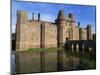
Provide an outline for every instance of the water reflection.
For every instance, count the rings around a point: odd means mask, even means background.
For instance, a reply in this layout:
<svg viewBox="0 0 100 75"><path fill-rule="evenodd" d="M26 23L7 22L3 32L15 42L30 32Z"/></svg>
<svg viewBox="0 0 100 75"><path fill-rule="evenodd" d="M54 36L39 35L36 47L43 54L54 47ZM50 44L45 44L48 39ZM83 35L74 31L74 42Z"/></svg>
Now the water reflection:
<svg viewBox="0 0 100 75"><path fill-rule="evenodd" d="M85 52L82 51L81 50L79 50L80 52L78 52L77 51L75 52L75 51L73 52L71 50L65 50L65 52L67 57L70 57L70 60L72 60L72 61L70 61L71 66L70 67L72 67L71 70L88 70L88 69L95 69L96 68L96 53L94 49L92 52L88 52L88 50L85 50ZM78 59L78 63L75 63L74 60L76 60L75 58L77 58ZM74 58L74 59L73 59Z"/></svg>
<svg viewBox="0 0 100 75"><path fill-rule="evenodd" d="M16 73L15 68L15 64L16 66L15 61L15 56L14 52L11 56L11 74L14 75L15 75L15 71Z"/></svg>
<svg viewBox="0 0 100 75"><path fill-rule="evenodd" d="M31 73L44 72L48 72L63 71L69 71L78 70L82 70L95 69L96 67L96 62L95 53L93 52L94 53L90 52L92 53L88 52L72 52L72 50L59 50L55 51L51 51L39 52L40 51L36 52L25 52L17 54L17 55L18 56L16 60L15 57L15 53L12 54L12 72L14 75L16 68L15 70L15 65L17 65L16 67L20 68L20 72L18 69L19 72L17 73ZM15 59L17 62L19 62L15 64Z"/></svg>

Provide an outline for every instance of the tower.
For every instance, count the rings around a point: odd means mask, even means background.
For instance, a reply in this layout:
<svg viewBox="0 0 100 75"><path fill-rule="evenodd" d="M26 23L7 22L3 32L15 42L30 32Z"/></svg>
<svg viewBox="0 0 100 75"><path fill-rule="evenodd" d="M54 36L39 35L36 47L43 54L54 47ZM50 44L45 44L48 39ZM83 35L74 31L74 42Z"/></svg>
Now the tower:
<svg viewBox="0 0 100 75"><path fill-rule="evenodd" d="M68 20L70 28L70 32L68 33L70 33L69 37L71 38L68 39L73 40L74 38L74 27L75 29L74 25L75 27L74 15L71 13L69 13L68 18Z"/></svg>
<svg viewBox="0 0 100 75"><path fill-rule="evenodd" d="M78 22L78 27L80 27L80 22Z"/></svg>
<svg viewBox="0 0 100 75"><path fill-rule="evenodd" d="M92 40L92 29L91 25L87 25L87 40Z"/></svg>
<svg viewBox="0 0 100 75"><path fill-rule="evenodd" d="M24 27L28 20L27 13L25 12L23 12L19 10L17 12L17 16L16 14L17 18L16 29L16 49L21 49L22 47L22 39L23 39L22 35L24 31L23 32L23 27Z"/></svg>
<svg viewBox="0 0 100 75"><path fill-rule="evenodd" d="M83 28L80 27L79 30L79 40L83 40L84 35L83 37L84 34L83 33Z"/></svg>
<svg viewBox="0 0 100 75"><path fill-rule="evenodd" d="M64 15L64 11L62 10L60 10L58 14L58 16L56 20L57 28L57 39L58 47L63 47L66 40L66 34L65 36L66 30L66 17Z"/></svg>

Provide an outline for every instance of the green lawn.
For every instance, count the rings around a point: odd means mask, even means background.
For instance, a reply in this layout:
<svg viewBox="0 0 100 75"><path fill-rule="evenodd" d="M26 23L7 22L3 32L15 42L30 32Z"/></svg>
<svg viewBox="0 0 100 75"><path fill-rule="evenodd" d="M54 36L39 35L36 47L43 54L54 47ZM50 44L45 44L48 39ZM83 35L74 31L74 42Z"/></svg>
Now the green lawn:
<svg viewBox="0 0 100 75"><path fill-rule="evenodd" d="M15 50L18 51L29 51L27 52L36 51L47 51L60 50L64 50L64 48L58 47L52 47L50 48L32 48L21 50Z"/></svg>

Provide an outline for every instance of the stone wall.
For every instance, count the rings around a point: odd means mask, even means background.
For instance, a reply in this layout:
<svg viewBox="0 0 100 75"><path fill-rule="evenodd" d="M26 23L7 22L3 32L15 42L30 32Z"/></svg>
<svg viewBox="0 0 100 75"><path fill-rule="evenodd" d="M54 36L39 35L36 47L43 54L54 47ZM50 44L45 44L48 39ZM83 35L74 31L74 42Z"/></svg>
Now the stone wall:
<svg viewBox="0 0 100 75"><path fill-rule="evenodd" d="M45 23L45 47L57 47L57 25L56 24L48 23L49 22Z"/></svg>
<svg viewBox="0 0 100 75"><path fill-rule="evenodd" d="M24 24L19 25L21 26L20 29L21 27L20 34L21 34L20 37L20 49L24 49L33 48L39 48L40 46L40 23L36 21L28 23Z"/></svg>
<svg viewBox="0 0 100 75"><path fill-rule="evenodd" d="M75 27L74 31L73 34L74 32L73 36L73 40L79 40L79 27Z"/></svg>
<svg viewBox="0 0 100 75"><path fill-rule="evenodd" d="M87 31L84 27L83 35L84 33L84 40L87 40Z"/></svg>
<svg viewBox="0 0 100 75"><path fill-rule="evenodd" d="M57 47L57 25L52 23L53 22L47 22L38 20L34 20L33 18L30 20L28 20L27 13L23 11L18 11L17 14L17 18L16 31L17 35L15 36L17 37L16 44L16 49L19 50L19 49L23 50L31 48L40 48L44 41L44 46L47 47ZM44 27L42 27L43 29L44 28L43 30L41 29L42 23L43 25L44 23ZM44 30L44 33L43 32ZM43 36L44 35L44 38Z"/></svg>
<svg viewBox="0 0 100 75"><path fill-rule="evenodd" d="M87 40L87 30L83 28L80 28L79 31L79 39L82 40Z"/></svg>

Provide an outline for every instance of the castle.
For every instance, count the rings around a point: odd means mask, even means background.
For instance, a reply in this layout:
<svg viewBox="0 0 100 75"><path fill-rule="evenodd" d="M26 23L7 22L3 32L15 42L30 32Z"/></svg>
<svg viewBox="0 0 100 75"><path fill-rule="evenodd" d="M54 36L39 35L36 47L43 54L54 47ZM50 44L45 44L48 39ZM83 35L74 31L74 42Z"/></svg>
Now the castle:
<svg viewBox="0 0 100 75"><path fill-rule="evenodd" d="M28 17L26 12L22 11L17 11L17 15L16 32L16 49L19 50L27 49L32 48L41 48L58 47L63 47L65 42L66 42L66 39L71 40L92 40L92 29L91 25L87 25L87 27L85 28L80 27L80 22L76 23L78 24L76 26L75 23L74 15L71 13L68 14L68 17L65 17L63 9L62 11L61 9L58 13L58 15L55 21L56 22L52 22L42 21L40 17L40 14L38 14L38 20L34 19L34 12L32 15L32 19L30 20L28 20Z"/></svg>

